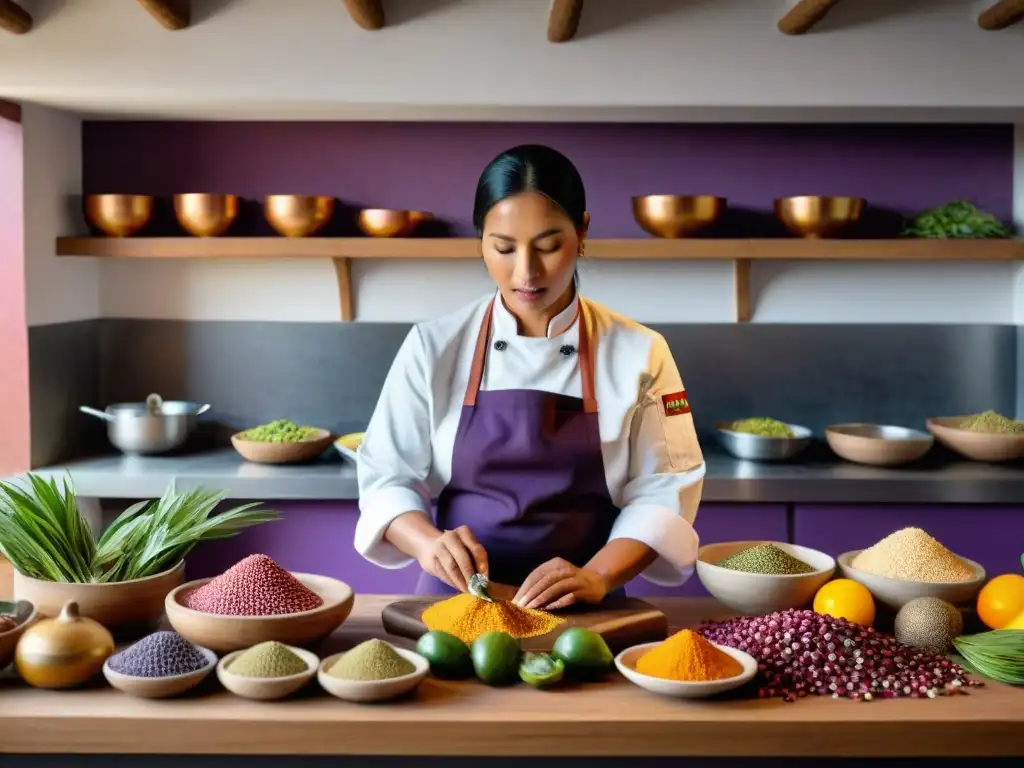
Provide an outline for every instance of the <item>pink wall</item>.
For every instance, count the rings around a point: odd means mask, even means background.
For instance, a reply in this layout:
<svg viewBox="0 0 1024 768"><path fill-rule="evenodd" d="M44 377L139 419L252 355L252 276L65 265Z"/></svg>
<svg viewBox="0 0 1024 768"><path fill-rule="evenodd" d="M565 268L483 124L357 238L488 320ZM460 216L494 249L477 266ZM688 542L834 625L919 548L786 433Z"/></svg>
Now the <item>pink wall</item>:
<svg viewBox="0 0 1024 768"><path fill-rule="evenodd" d="M26 312L23 217L24 192L23 175L23 140L19 109L14 105L0 101L0 476L30 469L30 420L27 323Z"/></svg>

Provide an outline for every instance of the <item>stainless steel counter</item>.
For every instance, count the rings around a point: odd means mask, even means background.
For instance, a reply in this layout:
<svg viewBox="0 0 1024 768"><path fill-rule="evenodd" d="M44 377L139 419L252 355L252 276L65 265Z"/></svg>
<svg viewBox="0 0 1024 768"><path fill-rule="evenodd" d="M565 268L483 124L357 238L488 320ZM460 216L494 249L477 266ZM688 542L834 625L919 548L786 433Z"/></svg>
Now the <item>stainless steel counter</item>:
<svg viewBox="0 0 1024 768"><path fill-rule="evenodd" d="M807 451L806 458L775 464L745 462L708 450L703 500L707 502L732 503L770 502L779 503L1024 504L1024 465L997 466L956 460L936 452L936 457L913 467L884 469L860 466L840 461L826 452ZM299 466L266 466L245 462L231 448L217 451L171 457L109 457L72 462L66 465L35 470L43 476L69 474L79 496L99 498L149 498L159 496L172 481L179 488L203 487L228 489L231 498L266 500L355 500L357 493L355 466L329 454L316 463Z"/></svg>

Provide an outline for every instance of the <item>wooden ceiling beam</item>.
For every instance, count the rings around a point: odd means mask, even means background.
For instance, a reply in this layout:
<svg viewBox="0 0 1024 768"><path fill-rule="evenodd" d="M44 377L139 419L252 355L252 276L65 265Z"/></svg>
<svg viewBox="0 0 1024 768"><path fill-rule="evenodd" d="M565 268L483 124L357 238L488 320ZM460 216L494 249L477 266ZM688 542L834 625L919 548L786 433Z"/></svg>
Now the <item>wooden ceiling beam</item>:
<svg viewBox="0 0 1024 768"><path fill-rule="evenodd" d="M549 14L547 32L547 37L550 42L557 43L567 42L573 38L577 31L583 7L583 0L553 0Z"/></svg>
<svg viewBox="0 0 1024 768"><path fill-rule="evenodd" d="M0 0L0 28L14 34L24 34L31 30L33 23L32 16L13 0Z"/></svg>
<svg viewBox="0 0 1024 768"><path fill-rule="evenodd" d="M382 0L343 0L344 6L357 25L367 30L378 30L384 27L386 22Z"/></svg>
<svg viewBox="0 0 1024 768"><path fill-rule="evenodd" d="M787 35L800 35L806 33L825 17L828 13L840 0L799 0L778 22L778 30Z"/></svg>
<svg viewBox="0 0 1024 768"><path fill-rule="evenodd" d="M159 23L167 30L180 30L188 28L191 22L191 0L138 0L139 4Z"/></svg>
<svg viewBox="0 0 1024 768"><path fill-rule="evenodd" d="M1009 27L1024 18L1024 0L1000 0L981 13L978 18L978 24L982 29L990 31L1000 30Z"/></svg>

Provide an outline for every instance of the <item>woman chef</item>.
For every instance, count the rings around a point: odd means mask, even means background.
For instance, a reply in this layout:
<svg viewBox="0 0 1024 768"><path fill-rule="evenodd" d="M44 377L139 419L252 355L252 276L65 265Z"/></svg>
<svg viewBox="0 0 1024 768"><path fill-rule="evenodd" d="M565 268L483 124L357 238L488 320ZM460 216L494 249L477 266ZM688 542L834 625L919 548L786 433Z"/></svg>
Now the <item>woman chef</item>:
<svg viewBox="0 0 1024 768"><path fill-rule="evenodd" d="M575 275L589 221L582 178L568 158L545 146L520 146L504 152L487 166L478 183L473 215L485 262L496 292L448 315L415 325L397 354L358 453L359 516L354 545L365 558L385 568L400 568L416 560L422 569L417 594L465 592L469 578L477 571L489 577L492 595L529 607L555 610L576 603L597 603L639 574L662 586L681 584L691 572L699 542L692 525L699 504L705 467L683 383L664 337L577 294Z"/></svg>

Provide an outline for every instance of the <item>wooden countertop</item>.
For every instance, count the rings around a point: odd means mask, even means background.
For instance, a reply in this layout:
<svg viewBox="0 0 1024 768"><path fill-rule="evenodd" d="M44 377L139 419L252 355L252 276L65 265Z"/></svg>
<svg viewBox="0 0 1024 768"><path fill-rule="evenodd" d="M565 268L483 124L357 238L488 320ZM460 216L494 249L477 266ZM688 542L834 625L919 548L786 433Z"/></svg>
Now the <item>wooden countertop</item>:
<svg viewBox="0 0 1024 768"><path fill-rule="evenodd" d="M19 753L273 754L607 756L971 756L1024 755L1024 691L993 683L966 696L869 702L809 698L788 704L774 699L685 702L657 697L617 677L602 683L544 692L523 685L496 690L474 682L444 682L429 678L411 700L373 705L353 705L328 696L313 682L300 698L271 703L250 702L222 691L212 675L194 697L163 701L136 700L109 688L59 692L33 690L14 678L0 682L0 752ZM389 596L362 596L346 624L323 647L324 655L372 636L383 636L379 615ZM720 607L707 599L651 600L668 613L673 626L692 625L702 618L725 617Z"/></svg>

